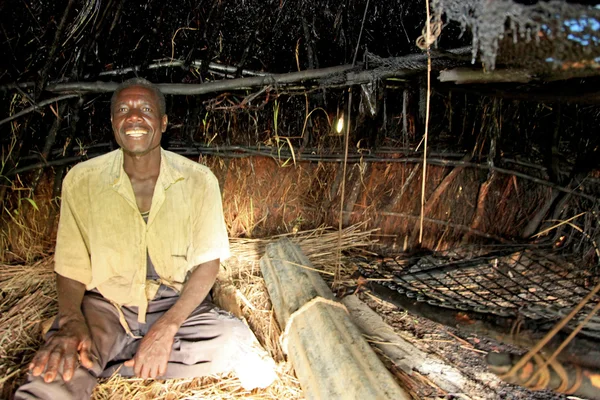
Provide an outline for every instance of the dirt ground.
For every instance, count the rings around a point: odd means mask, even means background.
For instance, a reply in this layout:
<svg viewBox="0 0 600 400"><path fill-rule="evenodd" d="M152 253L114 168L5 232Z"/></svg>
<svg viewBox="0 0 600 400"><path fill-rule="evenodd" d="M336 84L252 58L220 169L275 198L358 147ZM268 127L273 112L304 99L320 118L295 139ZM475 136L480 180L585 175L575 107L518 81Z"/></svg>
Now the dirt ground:
<svg viewBox="0 0 600 400"><path fill-rule="evenodd" d="M459 331L414 315L402 310L391 304L383 302L362 292L361 299L381 316L394 330L398 334L424 352L435 355L444 361L458 369L473 382L473 393L447 393L438 388L436 390L431 382L416 385L412 389L420 399L459 399L466 400L470 399L533 400L558 400L575 399L575 397L559 395L549 391L531 391L521 387L505 383L492 373L488 372L484 357L488 352L501 351L524 352L516 347L503 344L489 338L463 334Z"/></svg>

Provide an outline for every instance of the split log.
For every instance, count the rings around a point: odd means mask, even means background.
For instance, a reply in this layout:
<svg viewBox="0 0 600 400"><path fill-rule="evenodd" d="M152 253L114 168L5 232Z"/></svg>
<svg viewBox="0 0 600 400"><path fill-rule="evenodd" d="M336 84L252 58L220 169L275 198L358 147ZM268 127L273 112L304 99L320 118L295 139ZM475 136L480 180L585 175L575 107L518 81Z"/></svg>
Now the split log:
<svg viewBox="0 0 600 400"><path fill-rule="evenodd" d="M416 371L430 380L442 389L450 393L471 392L470 387L477 386L476 390L480 391L485 389L474 383L457 369L443 361L434 355L427 354L397 335L389 325L385 323L379 315L355 296L347 296L342 301L349 311L352 320L366 336L372 337L376 341L374 346L378 348L398 367L408 375L412 375Z"/></svg>
<svg viewBox="0 0 600 400"><path fill-rule="evenodd" d="M410 399L409 395L396 383L393 377L374 353L356 326L352 323L343 305L334 301L331 291L297 246L285 238L267 245L265 254L260 262L261 268L277 319L284 332L282 344L293 365L306 398L311 399Z"/></svg>

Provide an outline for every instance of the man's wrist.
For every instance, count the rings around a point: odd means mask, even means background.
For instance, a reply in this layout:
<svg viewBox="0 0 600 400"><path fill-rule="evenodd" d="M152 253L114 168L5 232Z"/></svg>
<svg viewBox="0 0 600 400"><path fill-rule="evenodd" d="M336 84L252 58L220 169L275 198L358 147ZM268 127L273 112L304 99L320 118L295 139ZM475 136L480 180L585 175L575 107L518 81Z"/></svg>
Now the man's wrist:
<svg viewBox="0 0 600 400"><path fill-rule="evenodd" d="M78 310L79 311L74 311L62 313L59 313L59 317L58 320L59 324L59 328L62 327L67 324L72 323L85 323L85 318L82 313L82 312Z"/></svg>
<svg viewBox="0 0 600 400"><path fill-rule="evenodd" d="M182 323L180 323L172 318L171 318L166 314L155 324L160 328L164 335L174 337L178 331Z"/></svg>

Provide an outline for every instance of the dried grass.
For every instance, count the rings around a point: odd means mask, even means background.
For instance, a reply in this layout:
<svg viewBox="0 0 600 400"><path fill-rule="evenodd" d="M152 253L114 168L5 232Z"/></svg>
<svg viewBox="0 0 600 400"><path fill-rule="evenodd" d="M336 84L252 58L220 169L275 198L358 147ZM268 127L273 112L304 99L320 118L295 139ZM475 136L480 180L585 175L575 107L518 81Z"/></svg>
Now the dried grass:
<svg viewBox="0 0 600 400"><path fill-rule="evenodd" d="M47 223L51 208L55 206L51 200L52 194L52 181L47 179L39 183L37 192L33 198L29 198L30 189L25 186L20 180L13 181L12 197L3 204L4 208L0 218L0 257L0 262L29 264L46 256L53 243L53 235L48 233L52 233L53 229Z"/></svg>
<svg viewBox="0 0 600 400"><path fill-rule="evenodd" d="M265 239L231 239L232 256L225 264L219 280L235 286L243 315L261 343L277 363L278 378L268 389L245 391L234 376L212 377L158 381L124 378L117 376L101 381L94 391L93 399L155 399L164 400L193 398L214 399L246 398L267 399L302 399L302 391L289 363L285 359L278 340L281 332L275 319L265 285L260 273L259 260L267 243L283 236L289 237L301 247L316 268L324 272L326 276L334 271L337 254L338 232L325 228L277 236ZM56 313L57 307L52 258L48 256L39 262L29 265L0 265L0 394L0 398L9 398L25 376L28 364L42 341L41 325ZM375 243L368 238L374 231L363 231L365 223L346 228L342 233L341 252L362 251ZM352 267L343 262L345 276L353 271Z"/></svg>

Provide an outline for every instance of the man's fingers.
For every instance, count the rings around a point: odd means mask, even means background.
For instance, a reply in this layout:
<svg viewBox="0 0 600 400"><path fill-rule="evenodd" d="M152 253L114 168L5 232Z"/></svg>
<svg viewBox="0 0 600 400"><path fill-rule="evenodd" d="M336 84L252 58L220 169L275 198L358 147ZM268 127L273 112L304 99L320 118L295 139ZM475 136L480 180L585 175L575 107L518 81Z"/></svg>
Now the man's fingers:
<svg viewBox="0 0 600 400"><path fill-rule="evenodd" d="M166 359L163 363L161 363L160 367L159 367L157 376L161 376L165 375L168 363Z"/></svg>
<svg viewBox="0 0 600 400"><path fill-rule="evenodd" d="M40 376L44 371L50 355L50 351L42 349L37 353L32 361L29 366L29 368L34 376Z"/></svg>
<svg viewBox="0 0 600 400"><path fill-rule="evenodd" d="M158 372L160 371L161 365L157 364L154 364L151 369L151 372L150 376L153 380L154 379L161 374Z"/></svg>
<svg viewBox="0 0 600 400"><path fill-rule="evenodd" d="M56 377L59 367L62 362L63 358L63 352L55 348L50 354L50 356L46 365L46 371L44 375L44 381L47 383L53 382Z"/></svg>
<svg viewBox="0 0 600 400"><path fill-rule="evenodd" d="M80 343L78 348L79 356L80 361L83 366L88 369L91 369L93 366L92 353L91 355L90 348L91 343L89 340L85 340Z"/></svg>
<svg viewBox="0 0 600 400"><path fill-rule="evenodd" d="M63 365L63 369L62 376L65 382L66 382L70 381L74 374L74 372L76 368L76 355L70 355L64 357Z"/></svg>
<svg viewBox="0 0 600 400"><path fill-rule="evenodd" d="M134 372L137 377L142 377L142 373L143 363L140 361L136 359L136 361L134 364Z"/></svg>
<svg viewBox="0 0 600 400"><path fill-rule="evenodd" d="M129 367L133 367L135 364L135 360L133 359L131 359L124 362L125 367L126 366Z"/></svg>
<svg viewBox="0 0 600 400"><path fill-rule="evenodd" d="M148 378L150 373L150 369L148 365L146 364L142 364L138 376L144 379L146 379Z"/></svg>

